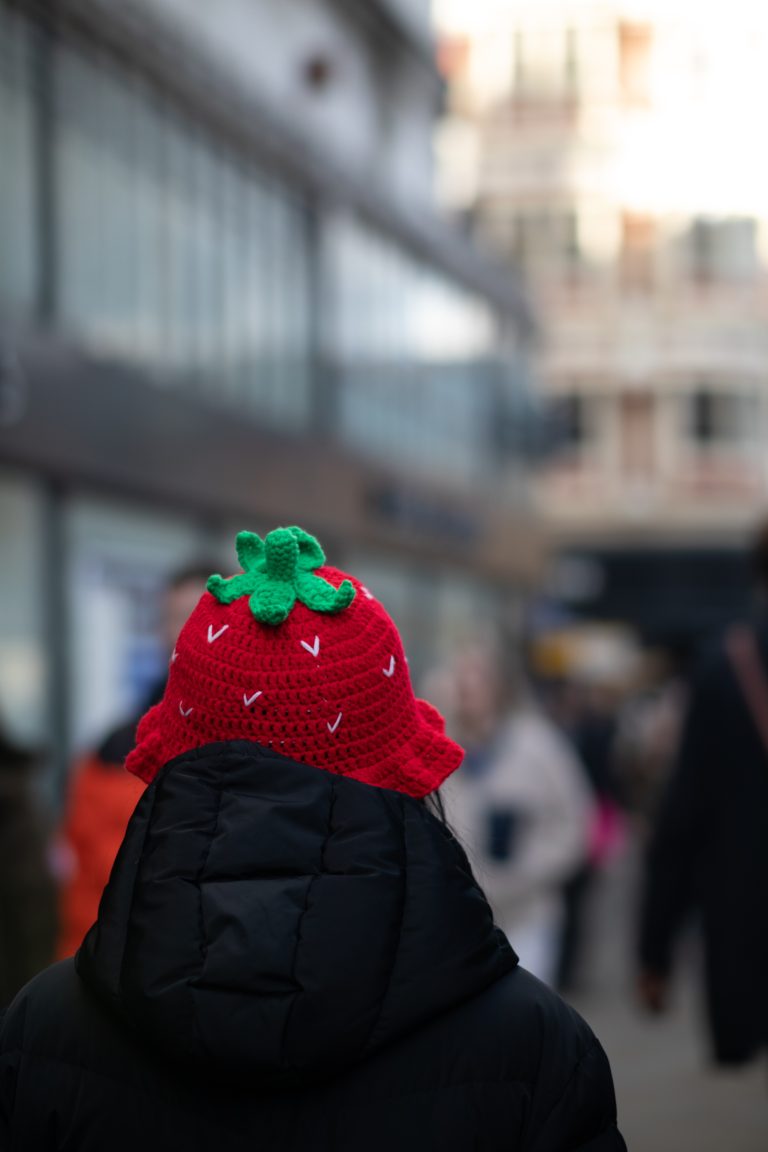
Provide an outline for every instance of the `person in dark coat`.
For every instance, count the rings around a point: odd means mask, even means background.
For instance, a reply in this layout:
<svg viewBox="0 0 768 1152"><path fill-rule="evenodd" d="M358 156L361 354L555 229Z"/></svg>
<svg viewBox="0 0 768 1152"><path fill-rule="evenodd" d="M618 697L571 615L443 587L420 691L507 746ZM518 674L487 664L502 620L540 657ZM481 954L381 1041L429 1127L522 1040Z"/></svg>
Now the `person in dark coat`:
<svg viewBox="0 0 768 1152"><path fill-rule="evenodd" d="M363 586L326 565L318 543L299 529L277 529L263 540L247 532L237 538L243 573L228 580L214 576L178 640L164 699L144 717L128 767L149 784L129 824L94 926L74 960L63 960L33 981L15 1000L0 1030L0 1148L81 1152L219 1149L458 1152L470 1149L539 1152L622 1152L609 1064L600 1045L581 1017L519 966L472 875L465 853L427 799L462 758L433 707L414 698L399 635L383 608Z"/></svg>
<svg viewBox="0 0 768 1152"><path fill-rule="evenodd" d="M648 1008L657 1013L665 1009L676 944L691 913L699 911L703 936L707 1009L714 1057L719 1064L744 1064L768 1045L768 808L768 618L764 618L751 630L732 630L719 650L709 657L696 678L683 731L680 751L649 847L639 939L639 995ZM768 527L761 534L754 550L755 570L764 598L768 598Z"/></svg>
<svg viewBox="0 0 768 1152"><path fill-rule="evenodd" d="M48 833L47 820L36 795L35 779L38 763L35 755L16 745L0 724L0 1012L5 1008L24 984L52 961L56 926L55 887L48 861Z"/></svg>

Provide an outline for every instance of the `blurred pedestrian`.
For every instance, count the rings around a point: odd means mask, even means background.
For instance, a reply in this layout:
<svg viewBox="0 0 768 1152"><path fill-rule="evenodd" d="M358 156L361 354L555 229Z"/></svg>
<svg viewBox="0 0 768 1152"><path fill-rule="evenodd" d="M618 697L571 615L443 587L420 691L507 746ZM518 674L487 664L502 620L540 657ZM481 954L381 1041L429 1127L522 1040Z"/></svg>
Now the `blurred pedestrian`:
<svg viewBox="0 0 768 1152"><path fill-rule="evenodd" d="M127 766L149 784L129 826L94 926L74 960L62 961L29 985L15 1001L0 1030L0 1146L91 1152L166 1149L367 1152L590 1148L591 1152L621 1152L611 1077L605 1054L583 1020L518 965L472 875L465 854L427 800L463 758L434 708L414 697L400 638L389 616L365 587L326 564L317 540L296 528L237 537L242 575L213 578L179 637L164 697L143 719Z"/></svg>
<svg viewBox="0 0 768 1152"><path fill-rule="evenodd" d="M445 790L449 817L466 846L499 923L527 968L549 984L555 981L564 913L563 884L586 860L592 806L583 771L571 747L523 689L503 650L490 643L466 646L455 664L453 719L466 752L464 763Z"/></svg>
<svg viewBox="0 0 768 1152"><path fill-rule="evenodd" d="M557 963L556 987L563 993L572 992L577 985L583 956L589 900L600 869L607 867L621 849L624 838L624 825L616 767L617 716L620 699L614 683L603 670L588 677L576 678L565 689L572 697L569 709L570 722L564 731L572 744L590 794L592 810L587 853L565 881L563 888L563 926Z"/></svg>
<svg viewBox="0 0 768 1152"><path fill-rule="evenodd" d="M85 754L74 767L58 846L59 856L66 861L60 889L59 925L56 953L59 958L73 955L96 918L99 902L130 817L143 790L142 782L124 770L125 760L134 746L137 725L141 715L162 697L167 677L166 672L152 687L140 711L106 736L98 748ZM170 658L178 632L202 593L211 566L198 563L181 568L169 578L163 595L162 614L162 639L166 654Z"/></svg>
<svg viewBox="0 0 768 1152"><path fill-rule="evenodd" d="M35 776L38 766L37 757L14 744L0 723L0 1012L4 1009L23 985L52 961L55 933L55 890L48 862L48 823L37 795Z"/></svg>
<svg viewBox="0 0 768 1152"><path fill-rule="evenodd" d="M677 643L665 650L649 650L645 655L635 684L619 714L615 748L617 771L622 802L641 841L647 843L679 752L683 720L686 713L691 675L691 655L686 644Z"/></svg>
<svg viewBox="0 0 768 1152"><path fill-rule="evenodd" d="M699 910L702 922L708 1014L715 1060L724 1064L743 1064L768 1045L768 915L768 648L768 524L757 535L752 556L762 615L753 628L733 629L715 655L704 665L693 686L678 759L650 844L639 944L640 960L639 994L647 1007L657 1013L666 1007L676 942L691 911Z"/></svg>

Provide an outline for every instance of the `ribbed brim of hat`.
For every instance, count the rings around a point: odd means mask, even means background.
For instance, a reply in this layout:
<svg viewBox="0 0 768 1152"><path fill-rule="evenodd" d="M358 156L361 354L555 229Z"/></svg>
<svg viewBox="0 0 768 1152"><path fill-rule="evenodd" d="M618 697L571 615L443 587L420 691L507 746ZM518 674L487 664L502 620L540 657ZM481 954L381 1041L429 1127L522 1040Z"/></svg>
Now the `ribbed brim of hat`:
<svg viewBox="0 0 768 1152"><path fill-rule="evenodd" d="M367 763L357 769L347 766L340 774L374 786L402 792L416 798L422 798L436 791L448 776L461 765L465 751L446 735L443 716L428 702L417 698L416 703L420 723L408 743L400 747L393 747L387 757L376 764ZM137 744L126 760L126 768L149 785L170 757L163 729L163 706L161 702L153 706L141 720L137 735ZM295 759L312 767L311 757L293 755ZM191 743L188 748L174 750L174 756L202 745ZM335 771L332 764L325 764L321 770Z"/></svg>

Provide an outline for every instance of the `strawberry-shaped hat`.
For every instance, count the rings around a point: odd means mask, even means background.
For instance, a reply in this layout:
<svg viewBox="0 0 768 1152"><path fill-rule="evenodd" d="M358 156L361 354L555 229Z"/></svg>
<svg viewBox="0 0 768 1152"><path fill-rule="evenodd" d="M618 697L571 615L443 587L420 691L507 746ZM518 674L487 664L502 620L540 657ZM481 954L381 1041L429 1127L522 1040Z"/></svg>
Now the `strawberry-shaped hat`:
<svg viewBox="0 0 768 1152"><path fill-rule="evenodd" d="M318 541L298 527L275 529L263 539L248 531L237 535L237 555L244 572L227 579L215 574L181 632L171 658L168 681L162 700L140 720L136 746L127 759L126 768L149 783L164 764L183 752L217 741L250 740L294 760L419 798L433 792L462 761L463 750L445 735L443 718L429 703L415 698L398 630L383 607L359 581L327 565Z"/></svg>

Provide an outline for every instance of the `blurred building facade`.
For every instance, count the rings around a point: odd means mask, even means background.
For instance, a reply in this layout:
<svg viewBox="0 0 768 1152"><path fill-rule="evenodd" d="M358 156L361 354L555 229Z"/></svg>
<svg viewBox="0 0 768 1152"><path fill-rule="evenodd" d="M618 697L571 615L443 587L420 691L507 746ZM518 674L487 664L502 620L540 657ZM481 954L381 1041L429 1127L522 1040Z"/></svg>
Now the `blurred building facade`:
<svg viewBox="0 0 768 1152"><path fill-rule="evenodd" d="M648 632L695 631L717 625L743 601L746 583L741 556L745 535L768 502L768 170L753 126L766 85L767 11L740 0L728 6L644 0L484 0L475 5L438 0L441 57L452 95L440 138L443 199L491 252L524 265L544 332L536 374L555 418L559 447L539 474L537 500L554 539L569 561L558 573L560 591L607 615L630 614Z"/></svg>
<svg viewBox="0 0 768 1152"><path fill-rule="evenodd" d="M0 703L20 737L53 741L61 760L130 708L160 667L153 615L157 590L168 570L203 553L231 566L234 531L300 520L370 584L402 623L417 675L451 631L502 609L507 590L527 578L537 558L521 477L531 315L514 276L500 273L433 211L431 133L443 97L426 1L226 0L211 6L171 0L61 0L0 3Z"/></svg>

